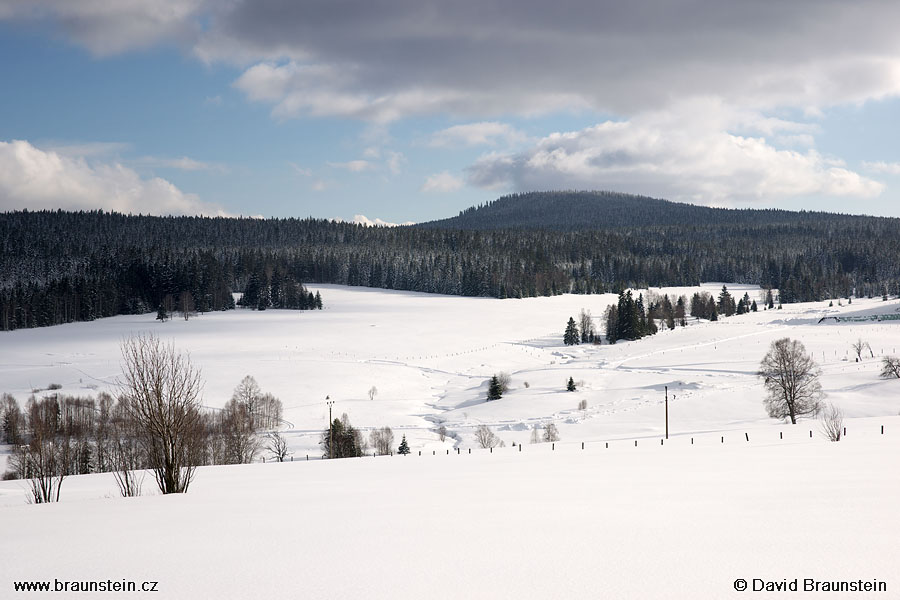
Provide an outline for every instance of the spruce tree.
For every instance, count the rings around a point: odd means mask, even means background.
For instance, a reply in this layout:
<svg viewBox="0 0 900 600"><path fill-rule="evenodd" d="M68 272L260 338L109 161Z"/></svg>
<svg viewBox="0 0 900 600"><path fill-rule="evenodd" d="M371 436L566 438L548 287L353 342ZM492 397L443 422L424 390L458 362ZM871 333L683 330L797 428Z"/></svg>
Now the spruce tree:
<svg viewBox="0 0 900 600"><path fill-rule="evenodd" d="M410 454L410 449L407 442L405 434L403 434L401 442L398 449L398 454L405 455Z"/></svg>
<svg viewBox="0 0 900 600"><path fill-rule="evenodd" d="M499 379L498 375L493 375L490 380L488 393L487 398L488 401L501 399L502 395L502 386Z"/></svg>
<svg viewBox="0 0 900 600"><path fill-rule="evenodd" d="M755 300L753 300L750 306L750 311L753 312L757 312L758 309L757 304Z"/></svg>
<svg viewBox="0 0 900 600"><path fill-rule="evenodd" d="M732 316L736 310L734 299L728 291L726 286L724 284L719 296L717 310L726 317Z"/></svg>
<svg viewBox="0 0 900 600"><path fill-rule="evenodd" d="M564 341L565 345L575 345L579 344L579 335L578 328L574 320L574 318L570 317L567 324L564 335Z"/></svg>
<svg viewBox="0 0 900 600"><path fill-rule="evenodd" d="M163 304L161 303L158 308L156 319L164 322L168 320L169 316Z"/></svg>
<svg viewBox="0 0 900 600"><path fill-rule="evenodd" d="M576 391L576 385L572 376L571 378L571 375L567 383L567 388L566 386L567 391L572 392Z"/></svg>

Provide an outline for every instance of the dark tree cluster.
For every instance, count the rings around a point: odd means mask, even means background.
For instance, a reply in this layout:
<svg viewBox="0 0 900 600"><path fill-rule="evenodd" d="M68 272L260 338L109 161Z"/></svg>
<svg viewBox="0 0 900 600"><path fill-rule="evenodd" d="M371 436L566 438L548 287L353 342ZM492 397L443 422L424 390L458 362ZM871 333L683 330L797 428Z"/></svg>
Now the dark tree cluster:
<svg viewBox="0 0 900 600"><path fill-rule="evenodd" d="M654 319L648 318L642 293L635 300L630 290L619 293L618 304L607 307L606 318L606 336L609 343L613 344L620 340L635 340L657 333L658 329Z"/></svg>
<svg viewBox="0 0 900 600"><path fill-rule="evenodd" d="M309 310L323 308L321 295L318 291L314 294L308 291L292 274L285 272L283 268L273 268L269 267L260 273L254 272L250 274L242 296L238 302L239 306L261 310L268 308Z"/></svg>
<svg viewBox="0 0 900 600"><path fill-rule="evenodd" d="M330 428L325 430L322 434L320 443L325 458L342 458L361 457L367 448L366 440L362 432L351 425L348 415L344 413L340 419L334 418Z"/></svg>

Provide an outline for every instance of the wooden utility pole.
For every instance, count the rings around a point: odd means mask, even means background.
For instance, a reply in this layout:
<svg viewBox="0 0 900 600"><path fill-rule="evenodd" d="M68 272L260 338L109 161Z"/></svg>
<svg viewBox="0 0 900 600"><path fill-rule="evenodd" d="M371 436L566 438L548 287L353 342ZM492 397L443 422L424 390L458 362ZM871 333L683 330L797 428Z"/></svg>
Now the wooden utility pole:
<svg viewBox="0 0 900 600"><path fill-rule="evenodd" d="M328 423L329 427L329 459L333 458L333 437L332 414L332 408L334 401L330 400L330 396L326 396L326 401L329 408L329 419Z"/></svg>
<svg viewBox="0 0 900 600"><path fill-rule="evenodd" d="M665 438L667 441L669 437L668 418L668 389L665 385Z"/></svg>

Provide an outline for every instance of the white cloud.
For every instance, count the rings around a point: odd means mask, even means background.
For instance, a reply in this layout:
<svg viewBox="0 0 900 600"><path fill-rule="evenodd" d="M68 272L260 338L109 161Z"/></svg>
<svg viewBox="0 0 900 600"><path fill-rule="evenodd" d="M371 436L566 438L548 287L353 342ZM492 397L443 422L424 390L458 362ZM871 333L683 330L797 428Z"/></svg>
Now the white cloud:
<svg viewBox="0 0 900 600"><path fill-rule="evenodd" d="M516 144L525 141L526 137L523 133L517 130L510 125L494 121L487 121L453 126L434 133L429 143L431 147L465 146L475 146L482 145L495 146L501 143L508 144Z"/></svg>
<svg viewBox="0 0 900 600"><path fill-rule="evenodd" d="M329 162L328 165L333 168L344 169L351 172L362 172L370 170L374 168L374 166L370 161L364 160L353 160L345 162Z"/></svg>
<svg viewBox="0 0 900 600"><path fill-rule="evenodd" d="M303 167L293 162L289 161L288 160L288 164L295 173L301 176L306 177L310 177L313 175L313 171L311 169Z"/></svg>
<svg viewBox="0 0 900 600"><path fill-rule="evenodd" d="M387 158L385 163L391 174L396 175L401 173L404 165L408 162L404 154L400 152L392 151L387 151Z"/></svg>
<svg viewBox="0 0 900 600"><path fill-rule="evenodd" d="M31 210L50 209L85 210L101 209L126 213L226 215L221 208L201 201L195 194L182 192L170 182L158 177L143 179L133 170L119 163L93 163L82 157L74 157L37 148L28 142L18 141L0 142L0 210L27 209Z"/></svg>
<svg viewBox="0 0 900 600"><path fill-rule="evenodd" d="M40 144L43 149L65 156L73 157L90 158L114 156L130 150L131 146L130 144L119 142L48 142Z"/></svg>
<svg viewBox="0 0 900 600"><path fill-rule="evenodd" d="M421 188L421 192L430 192L445 193L457 191L463 186L464 182L459 178L452 175L448 171L445 171L429 176Z"/></svg>
<svg viewBox="0 0 900 600"><path fill-rule="evenodd" d="M223 173L229 171L224 165L196 160L185 156L178 158L168 158L147 156L128 161L130 163L141 166L169 168L187 171L217 171Z"/></svg>
<svg viewBox="0 0 900 600"><path fill-rule="evenodd" d="M884 188L883 184L847 169L841 162L821 155L812 149L802 152L775 147L763 137L731 133L736 129L751 129L765 122L763 116L755 120L713 102L703 105L685 104L677 111L655 111L639 115L628 121L607 121L581 131L551 134L521 153L493 153L483 156L468 169L468 183L490 189L534 190L565 189L608 189L651 195L703 204L767 203L790 197L817 195L869 198L879 195ZM770 132L798 129L793 123L785 122L771 127Z"/></svg>
<svg viewBox="0 0 900 600"><path fill-rule="evenodd" d="M878 173L883 173L893 175L900 175L900 162L894 162L874 161L876 162L863 161L863 168L868 171Z"/></svg>

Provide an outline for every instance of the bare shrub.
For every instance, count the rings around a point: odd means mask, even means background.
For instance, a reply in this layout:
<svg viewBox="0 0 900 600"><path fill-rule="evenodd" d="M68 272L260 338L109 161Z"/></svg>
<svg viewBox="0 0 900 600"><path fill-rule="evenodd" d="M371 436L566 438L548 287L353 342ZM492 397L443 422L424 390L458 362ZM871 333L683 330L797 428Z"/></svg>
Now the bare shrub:
<svg viewBox="0 0 900 600"><path fill-rule="evenodd" d="M113 463L115 467L114 477L122 497L131 497L140 496L145 475L141 469L143 462L143 452L137 440L132 437L119 437L115 440L113 454Z"/></svg>
<svg viewBox="0 0 900 600"><path fill-rule="evenodd" d="M890 356L882 358L882 369L880 373L880 377L887 379L895 379L900 378L900 358Z"/></svg>
<svg viewBox="0 0 900 600"><path fill-rule="evenodd" d="M369 400L372 401L377 394L378 392L377 387L373 385L368 391Z"/></svg>
<svg viewBox="0 0 900 600"><path fill-rule="evenodd" d="M448 431L445 425L442 424L437 430L437 433L441 442L444 442L447 436Z"/></svg>
<svg viewBox="0 0 900 600"><path fill-rule="evenodd" d="M488 426L482 424L477 427L475 431L475 439L479 446L484 449L496 447L501 443L500 439L494 434Z"/></svg>
<svg viewBox="0 0 900 600"><path fill-rule="evenodd" d="M266 448L277 462L284 462L289 455L289 451L287 441L279 432L271 432L266 435Z"/></svg>
<svg viewBox="0 0 900 600"><path fill-rule="evenodd" d="M586 399L582 399L578 404L578 410L586 411L588 404Z"/></svg>
<svg viewBox="0 0 900 600"><path fill-rule="evenodd" d="M541 440L541 428L539 424L535 424L532 429L530 439L530 444L538 444Z"/></svg>
<svg viewBox="0 0 900 600"><path fill-rule="evenodd" d="M30 487L31 499L35 504L42 503L58 502L63 481L68 472L67 467L71 457L72 449L68 438L54 438L45 432L35 433L31 443L25 448L25 468L26 476L30 478Z"/></svg>
<svg viewBox="0 0 900 600"><path fill-rule="evenodd" d="M861 361L863 353L867 349L872 357L874 357L874 355L869 344L865 341L860 338L855 342L851 346L855 353L857 358L857 362Z"/></svg>
<svg viewBox="0 0 900 600"><path fill-rule="evenodd" d="M841 409L829 403L825 408L821 416L821 430L828 440L833 442L837 442L841 440L843 429L843 413Z"/></svg>
<svg viewBox="0 0 900 600"><path fill-rule="evenodd" d="M558 429L554 423L549 423L544 426L543 442L554 442L560 440Z"/></svg>
<svg viewBox="0 0 900 600"><path fill-rule="evenodd" d="M500 388L500 393L503 394L507 393L510 387L511 382L511 378L510 374L502 371L496 374L496 375Z"/></svg>

